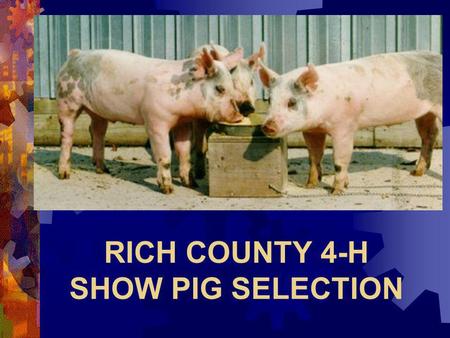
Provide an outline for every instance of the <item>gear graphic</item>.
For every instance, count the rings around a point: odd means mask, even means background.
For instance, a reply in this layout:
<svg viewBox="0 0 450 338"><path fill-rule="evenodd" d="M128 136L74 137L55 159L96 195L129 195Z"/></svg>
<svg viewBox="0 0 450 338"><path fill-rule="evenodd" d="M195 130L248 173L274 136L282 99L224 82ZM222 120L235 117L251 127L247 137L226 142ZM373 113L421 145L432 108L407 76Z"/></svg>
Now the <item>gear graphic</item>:
<svg viewBox="0 0 450 338"><path fill-rule="evenodd" d="M0 252L1 257L0 268L2 272L0 279L2 286L2 303L0 306L0 325L0 335L5 334L10 337L12 332L21 335L25 333L27 337L37 337L39 331L37 322L29 318L30 314L37 313L39 306L39 301L35 298L29 298L29 293L23 289L36 287L36 283L31 277L27 276L27 270L32 264L31 260L27 255L16 259L14 254L17 250L15 241L10 240ZM26 328L26 332L24 332L18 327Z"/></svg>
<svg viewBox="0 0 450 338"><path fill-rule="evenodd" d="M6 93L6 91L0 91L0 124L4 124L4 125L9 127L15 120L11 109L10 104L19 98L16 91L13 91L9 93Z"/></svg>
<svg viewBox="0 0 450 338"><path fill-rule="evenodd" d="M10 88L13 83L3 83L4 88L8 86L8 90L0 90L0 123L8 127L12 125L15 120L11 107L12 103L17 100L24 105L28 112L31 112L33 109L33 84L26 82L19 82L17 89Z"/></svg>
<svg viewBox="0 0 450 338"><path fill-rule="evenodd" d="M15 116L15 121L5 135L13 135L4 138L0 145L0 152L3 156L4 161L0 165L6 169L2 175L3 179L5 183L2 187L3 192L8 192L12 200L11 214L16 218L20 217L26 209L32 206L33 174L32 165L33 159L32 122L29 112L23 104L19 100L15 100L11 107L14 108ZM15 91L6 96L12 100L18 98ZM20 86L17 91L21 91Z"/></svg>
<svg viewBox="0 0 450 338"><path fill-rule="evenodd" d="M40 5L40 1L30 0L16 0L15 7L11 7L10 10L11 15L6 18L10 21L10 30L14 32L16 38L22 36L25 38L32 34L32 20L34 16L41 13Z"/></svg>
<svg viewBox="0 0 450 338"><path fill-rule="evenodd" d="M28 209L18 218L11 217L10 222L10 229L2 231L2 241L1 243L4 247L2 251L3 261L8 267L8 268L22 292L34 299L39 299L39 294L38 290L39 282L39 268L40 264L39 257L39 239L40 227L38 219L37 212Z"/></svg>
<svg viewBox="0 0 450 338"><path fill-rule="evenodd" d="M0 64L4 63L5 62L11 57L12 51L12 46L11 44L9 35L5 32L2 34L1 30L0 32Z"/></svg>
<svg viewBox="0 0 450 338"><path fill-rule="evenodd" d="M450 237L450 228L444 216L438 216L427 214L414 215L413 221L406 215L389 215L388 223L381 214L371 216L365 215L360 217L367 225L359 227L359 230L378 233L383 237L384 247L375 257L366 264L365 269L369 275L378 276L394 269L403 275L403 290L402 299L392 301L404 311L411 304L426 290L437 293L439 296L441 323L450 323L450 247L447 242Z"/></svg>
<svg viewBox="0 0 450 338"><path fill-rule="evenodd" d="M18 274L19 273L28 266L31 262L28 256L26 256L19 258L15 258L13 254L14 254L16 247L16 243L13 241L9 241L5 246L4 248L0 250L2 257L3 262L7 264L8 266L9 271L14 274Z"/></svg>
<svg viewBox="0 0 450 338"><path fill-rule="evenodd" d="M32 183L33 143L33 39L32 20L35 14L39 14L39 1L29 0L1 0L0 5L0 64L2 71L0 75L0 238L1 271L0 276L0 336L11 336L35 338L39 336L39 239L40 227L36 212L31 210L33 187Z"/></svg>

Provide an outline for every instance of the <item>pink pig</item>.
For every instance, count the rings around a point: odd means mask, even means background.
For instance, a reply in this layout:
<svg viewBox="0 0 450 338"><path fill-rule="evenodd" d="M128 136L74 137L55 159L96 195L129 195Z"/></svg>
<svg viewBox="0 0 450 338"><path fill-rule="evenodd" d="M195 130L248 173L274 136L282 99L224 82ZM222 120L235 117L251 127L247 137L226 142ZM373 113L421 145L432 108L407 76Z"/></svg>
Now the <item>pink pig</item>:
<svg viewBox="0 0 450 338"><path fill-rule="evenodd" d="M59 164L59 177L63 179L70 177L70 160L75 120L83 110L91 116L91 133L93 141L93 162L98 173L107 171L104 162L104 139L108 123L117 121L144 125L149 137L155 161L157 161L157 182L163 193L171 193L173 189L171 174L171 150L168 132L173 131L176 152L180 160L180 177L183 184L190 187L193 183L190 160L191 140L191 121L198 119L213 121L239 122L242 118L237 108L235 91L229 70L235 67L244 56L241 48L220 61L214 60L208 50L204 49L196 58L174 61L149 58L128 52L113 50L98 50L88 51L72 50L66 63L62 66L57 79L57 100L61 130L61 150Z"/></svg>
<svg viewBox="0 0 450 338"><path fill-rule="evenodd" d="M237 63L236 67L230 70L233 83L237 95L236 100L240 112L243 116L247 116L255 111L256 95L256 87L254 82L254 78L259 66L259 61L263 59L265 54L265 44L261 43L259 50L251 55L246 59L242 59ZM193 123L194 132L195 178L203 178L205 175L205 156L207 149L206 132L211 123L204 120L198 120ZM225 47L211 43L212 44L202 46L196 49L192 52L191 57L196 57L206 48L211 54L214 59L220 61L227 57L230 53Z"/></svg>
<svg viewBox="0 0 450 338"><path fill-rule="evenodd" d="M309 151L310 169L307 187L315 187L321 179L321 161L324 151L326 134L330 135L333 143L333 154L336 174L332 194L341 194L348 185L348 169L352 154L354 136L357 129L396 124L415 119L422 142L420 157L411 175L422 176L430 166L432 150L438 133L436 118L442 121L442 55L426 52L405 52L377 55L347 62L325 65L316 67L312 65L294 70L281 76L261 64L260 77L264 85L269 88L271 101L268 112L268 117L263 126L263 131L270 137L281 137L293 131L302 131Z"/></svg>

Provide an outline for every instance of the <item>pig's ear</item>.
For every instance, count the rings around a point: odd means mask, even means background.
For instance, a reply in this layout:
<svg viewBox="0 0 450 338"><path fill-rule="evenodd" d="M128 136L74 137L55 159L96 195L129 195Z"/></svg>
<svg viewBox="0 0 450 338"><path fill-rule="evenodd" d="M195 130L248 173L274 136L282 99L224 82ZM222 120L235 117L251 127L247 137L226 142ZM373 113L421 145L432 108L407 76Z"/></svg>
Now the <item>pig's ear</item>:
<svg viewBox="0 0 450 338"><path fill-rule="evenodd" d="M237 48L236 50L229 54L221 60L226 66L229 70L230 70L236 67L238 64L243 58L244 52L243 53L243 48Z"/></svg>
<svg viewBox="0 0 450 338"><path fill-rule="evenodd" d="M260 61L264 60L265 54L265 45L263 41L260 46L259 51L251 55L248 59L248 63L251 68L253 68L259 65Z"/></svg>
<svg viewBox="0 0 450 338"><path fill-rule="evenodd" d="M211 76L215 74L216 70L216 68L214 64L214 60L213 58L206 48L203 48L202 52L200 54L195 60L196 65L195 66L191 71L192 74L195 79L201 79L207 76Z"/></svg>
<svg viewBox="0 0 450 338"><path fill-rule="evenodd" d="M269 88L270 86L279 76L277 73L265 66L263 62L260 61L259 64L260 66L259 71L259 75L262 83L265 87Z"/></svg>
<svg viewBox="0 0 450 338"><path fill-rule="evenodd" d="M223 58L219 52L218 52L216 48L212 43L211 46L210 44L211 48L211 49L210 53L213 59L216 60L221 61Z"/></svg>
<svg viewBox="0 0 450 338"><path fill-rule="evenodd" d="M308 69L301 74L298 78L296 82L296 83L298 87L306 90L311 93L315 91L317 88L317 83L319 79L319 77L315 67L313 64L309 64Z"/></svg>

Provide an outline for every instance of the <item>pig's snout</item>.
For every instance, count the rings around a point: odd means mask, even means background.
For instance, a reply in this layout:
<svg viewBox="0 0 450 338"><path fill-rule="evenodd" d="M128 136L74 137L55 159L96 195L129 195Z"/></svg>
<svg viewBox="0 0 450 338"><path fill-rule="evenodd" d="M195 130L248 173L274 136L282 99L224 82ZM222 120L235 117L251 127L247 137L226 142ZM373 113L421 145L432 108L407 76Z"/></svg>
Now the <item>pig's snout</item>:
<svg viewBox="0 0 450 338"><path fill-rule="evenodd" d="M277 134L278 130L275 120L269 119L264 123L262 127L262 132L263 130L264 134L270 137L272 137Z"/></svg>
<svg viewBox="0 0 450 338"><path fill-rule="evenodd" d="M247 116L255 111L255 107L253 105L250 101L245 101L238 104L238 105L240 113L244 116Z"/></svg>
<svg viewBox="0 0 450 338"><path fill-rule="evenodd" d="M232 123L236 123L241 122L244 116L240 114L239 108L235 100L231 100L230 102L232 106L234 111L233 112L232 117L230 122Z"/></svg>
<svg viewBox="0 0 450 338"><path fill-rule="evenodd" d="M244 117L245 116L240 115L242 114L236 113L233 118L231 122L232 123L237 123L242 121Z"/></svg>
<svg viewBox="0 0 450 338"><path fill-rule="evenodd" d="M231 99L233 100L230 100L230 103L235 113L238 113L239 112L239 108L235 100Z"/></svg>

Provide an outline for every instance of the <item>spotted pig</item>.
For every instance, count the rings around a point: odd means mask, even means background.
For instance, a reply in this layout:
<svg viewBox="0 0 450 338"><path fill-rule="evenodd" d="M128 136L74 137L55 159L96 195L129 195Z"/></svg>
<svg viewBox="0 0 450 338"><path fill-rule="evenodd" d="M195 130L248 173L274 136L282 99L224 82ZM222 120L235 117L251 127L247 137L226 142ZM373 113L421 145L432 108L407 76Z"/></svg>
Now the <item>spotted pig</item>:
<svg viewBox="0 0 450 338"><path fill-rule="evenodd" d="M61 131L61 149L58 172L61 179L70 177L70 160L75 120L83 110L91 116L91 132L93 144L93 159L97 172L101 173L107 170L104 163L104 140L108 122L120 121L128 123L144 125L150 140L154 158L157 163L157 181L162 193L171 193L173 189L171 174L171 150L168 133L173 130L175 150L180 160L180 177L183 184L189 186L194 184L191 173L190 157L191 141L191 121L198 119L213 121L239 122L242 118L236 103L236 94L229 69L235 68L244 55L241 49L228 55L220 61L214 60L209 51L204 48L196 57L177 61L150 58L123 51L113 50L94 50L90 51L72 50L69 54L67 62L62 66L57 78L57 101Z"/></svg>
<svg viewBox="0 0 450 338"><path fill-rule="evenodd" d="M321 161L324 151L326 134L332 137L335 169L335 180L333 186L333 194L341 194L348 185L348 169L352 154L354 136L357 129L402 123L414 119L422 141L420 157L412 174L418 176L422 176L430 166L432 150L438 133L437 119L442 120L442 56L431 52L403 52L377 55L347 62L317 66L311 65L297 69L280 76L262 64L260 70L260 77L264 85L269 88L271 101L268 110L268 117L263 126L263 131L270 137L280 137L295 131L302 131L309 151L310 169L307 187L315 187L321 179Z"/></svg>

